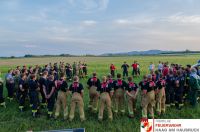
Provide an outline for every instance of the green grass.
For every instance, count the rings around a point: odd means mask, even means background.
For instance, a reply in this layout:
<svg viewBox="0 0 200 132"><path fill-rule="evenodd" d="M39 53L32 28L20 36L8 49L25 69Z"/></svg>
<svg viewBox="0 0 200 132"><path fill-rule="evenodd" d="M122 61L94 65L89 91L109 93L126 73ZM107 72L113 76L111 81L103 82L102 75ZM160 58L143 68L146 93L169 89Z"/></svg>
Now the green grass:
<svg viewBox="0 0 200 132"><path fill-rule="evenodd" d="M73 122L58 120L47 120L45 111L43 109L41 118L32 119L31 115L31 111L29 107L23 114L18 111L18 105L16 101L10 103L6 99L7 108L0 107L0 131L20 131L33 130L37 131L46 130L62 129L71 128L86 128L86 132L100 132L104 131L123 132L140 132L140 119L141 115L140 102L140 97L138 97L137 109L137 113L135 119L130 119L127 117L128 111L126 111L126 115L114 115L114 119L113 122L109 122L106 117L106 111L105 114L105 119L101 124L97 120L97 114L93 114L88 111L87 108L89 98L86 83L87 79L80 80L84 85L85 90L84 92L85 112L87 120L81 124L78 113L75 118ZM90 76L92 72L96 71L99 77L109 74L109 67L110 63L114 63L117 67L117 72L122 73L120 66L125 60L130 66L135 59L140 63L141 71L141 77L135 78L134 77L134 81L138 83L140 81L143 75L148 73L148 67L150 62L157 64L159 60L162 61L167 61L171 63L178 63L183 65L196 63L199 58L199 55L184 55L182 56L146 56L124 57L67 57L37 58L15 59L0 59L0 70L3 74L1 75L3 76L9 68L14 67L18 65L24 65L45 64L49 62L57 62L62 61L67 62L80 61L78 60L86 61L88 65L89 74ZM166 114L160 118L174 119L183 118L183 119L200 118L200 108L193 109L188 106L183 108L180 112L174 108L167 109ZM6 98L7 91L4 87L4 95ZM68 107L69 105L70 97L68 97ZM131 75L131 69L129 69L129 75Z"/></svg>

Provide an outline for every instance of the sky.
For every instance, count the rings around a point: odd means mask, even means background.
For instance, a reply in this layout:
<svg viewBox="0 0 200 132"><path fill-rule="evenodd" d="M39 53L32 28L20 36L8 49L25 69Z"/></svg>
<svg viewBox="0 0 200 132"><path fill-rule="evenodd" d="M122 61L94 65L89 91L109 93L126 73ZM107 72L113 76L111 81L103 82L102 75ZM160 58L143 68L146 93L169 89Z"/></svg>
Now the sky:
<svg viewBox="0 0 200 132"><path fill-rule="evenodd" d="M200 0L0 0L0 56L22 56L26 54L33 54L37 55L50 54L72 54L76 55L93 54L113 53L133 51L140 51L153 49L166 50L172 50L176 51L189 49L190 50L200 50Z"/></svg>

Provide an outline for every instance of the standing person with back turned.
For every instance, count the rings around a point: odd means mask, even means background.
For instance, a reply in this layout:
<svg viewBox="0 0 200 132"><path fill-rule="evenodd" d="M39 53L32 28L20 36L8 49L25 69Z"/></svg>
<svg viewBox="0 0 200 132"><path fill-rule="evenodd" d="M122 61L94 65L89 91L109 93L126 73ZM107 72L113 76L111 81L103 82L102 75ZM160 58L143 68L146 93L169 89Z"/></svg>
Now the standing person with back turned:
<svg viewBox="0 0 200 132"><path fill-rule="evenodd" d="M74 118L74 116L76 105L77 105L79 109L79 111L81 122L85 121L84 105L83 99L83 95L84 89L82 84L78 82L80 81L79 80L78 76L75 76L73 80L73 83L70 85L69 90L72 95L71 99L70 110L69 119L71 122Z"/></svg>
<svg viewBox="0 0 200 132"><path fill-rule="evenodd" d="M123 79L126 77L128 77L128 70L129 66L125 61L124 63L121 67L123 71Z"/></svg>
<svg viewBox="0 0 200 132"><path fill-rule="evenodd" d="M91 108L94 113L98 112L97 111L98 103L98 97L97 88L100 87L100 81L97 77L96 73L94 71L93 76L93 77L88 79L87 86L88 84L89 90L89 94L90 100L88 108Z"/></svg>
<svg viewBox="0 0 200 132"><path fill-rule="evenodd" d="M121 74L117 74L117 81L116 79L113 83L114 91L114 98L115 102L114 107L114 111L117 115L118 111L119 108L120 110L120 111L123 115L125 112L125 105L124 107L125 101L123 100L125 100L124 96L125 94L125 90L127 86L127 83L121 79Z"/></svg>
<svg viewBox="0 0 200 132"><path fill-rule="evenodd" d="M113 118L113 116L111 108L111 98L113 94L112 86L111 86L107 80L106 76L103 76L101 86L97 88L98 93L99 91L100 99L100 105L98 119L100 121L104 120L103 119L103 114L105 106L106 104L108 112L108 117L110 120L111 122Z"/></svg>

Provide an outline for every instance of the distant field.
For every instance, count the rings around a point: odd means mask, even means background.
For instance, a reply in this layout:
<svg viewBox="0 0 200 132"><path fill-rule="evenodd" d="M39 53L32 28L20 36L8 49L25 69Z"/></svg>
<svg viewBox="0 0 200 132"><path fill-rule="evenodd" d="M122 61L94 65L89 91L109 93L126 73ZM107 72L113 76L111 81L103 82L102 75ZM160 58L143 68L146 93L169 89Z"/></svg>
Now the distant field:
<svg viewBox="0 0 200 132"><path fill-rule="evenodd" d="M140 122L139 122L141 115L140 103L140 99L138 96L138 111L136 115L135 119L130 119L127 117L128 111L126 111L126 115L122 116L120 115L114 116L113 122L109 122L106 118L101 124L97 120L97 114L92 114L88 112L87 108L88 100L89 100L87 86L86 88L86 84L87 78L80 81L84 84L85 88L84 100L85 104L85 111L87 120L83 123L80 123L79 116L76 116L76 119L72 122L58 120L58 121L51 120L47 120L44 111L41 117L42 118L32 119L31 114L31 110L29 109L23 113L18 113L18 106L16 102L10 102L12 103L7 102L7 109L0 108L0 131L17 131L36 130L34 131L45 130L59 129L70 128L86 128L86 132L100 132L105 131L111 132L109 131L118 132L139 132L140 128ZM116 57L62 57L40 58L31 58L9 59L0 59L0 70L3 74L2 77L9 68L12 68L18 65L22 66L23 65L37 65L35 64L43 65L51 62L51 63L63 61L67 63L71 63L81 61L85 61L88 65L88 71L90 76L92 72L96 71L99 77L109 74L109 65L112 63L117 66L117 72L121 73L121 65L125 61L131 65L135 59L139 62L141 69L141 77L135 78L134 77L134 81L138 83L141 79L143 75L148 73L148 66L150 62L158 64L158 61L167 61L171 63L176 63L181 64L184 66L187 64L194 64L200 59L200 55L185 55L181 56L150 56ZM188 119L192 118L197 119L195 118L200 118L200 106L196 109L192 109L187 106L183 110L179 111L174 108L167 109L166 115L156 118L169 118L176 119L181 118ZM130 67L129 71L129 75L131 75L132 70ZM5 88L4 93L6 97L7 91Z"/></svg>

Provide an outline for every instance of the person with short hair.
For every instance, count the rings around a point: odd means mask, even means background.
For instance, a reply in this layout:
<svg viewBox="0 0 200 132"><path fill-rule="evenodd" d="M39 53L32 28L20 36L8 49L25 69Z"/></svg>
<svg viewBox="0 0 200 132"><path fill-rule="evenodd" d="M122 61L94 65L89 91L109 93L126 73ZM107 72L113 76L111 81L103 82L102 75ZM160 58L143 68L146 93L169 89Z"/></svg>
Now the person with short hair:
<svg viewBox="0 0 200 132"><path fill-rule="evenodd" d="M67 80L71 81L72 79L72 68L70 64L68 63L66 66L66 72Z"/></svg>
<svg viewBox="0 0 200 132"><path fill-rule="evenodd" d="M68 114L67 99L67 94L68 86L64 73L61 73L60 78L60 79L56 81L56 90L58 93L56 103L55 118L59 118L58 117L60 113L61 108L62 106L64 116L64 120L67 119Z"/></svg>
<svg viewBox="0 0 200 132"><path fill-rule="evenodd" d="M123 115L125 112L125 108L124 103L125 105L125 100L124 96L125 94L125 90L127 87L127 83L123 80L121 78L121 74L118 73L117 76L117 81L116 79L113 83L114 91L114 102L115 100L114 107L114 112L117 113L118 113L119 108L120 110L120 111Z"/></svg>
<svg viewBox="0 0 200 132"><path fill-rule="evenodd" d="M83 77L87 77L87 64L84 62L82 65L83 73Z"/></svg>
<svg viewBox="0 0 200 132"><path fill-rule="evenodd" d="M54 93L56 93L55 88L54 76L52 75L50 75L47 80L47 86L44 93L45 93L45 96L47 100L47 109L48 111L47 116L48 118L52 118L53 116L53 111L55 102L55 98L56 94Z"/></svg>
<svg viewBox="0 0 200 132"><path fill-rule="evenodd" d="M183 103L183 93L185 81L185 77L181 71L179 70L178 70L176 75L175 78L175 85L174 83L175 87L174 85L175 93L175 105L178 110L182 110L180 109L182 108L184 104Z"/></svg>
<svg viewBox="0 0 200 132"><path fill-rule="evenodd" d="M97 77L96 71L95 73L94 71L93 75L94 76L88 79L87 83L89 90L89 96L90 100L89 103L88 108L92 109L92 111L96 113L97 112L98 102L98 97L97 88L100 87L100 81Z"/></svg>
<svg viewBox="0 0 200 132"><path fill-rule="evenodd" d="M28 88L29 88L27 80L27 75L25 74L23 74L22 73L21 78L19 81L18 91L19 101L19 109L22 113L24 110L25 106L25 102L28 92Z"/></svg>
<svg viewBox="0 0 200 132"><path fill-rule="evenodd" d="M123 78L128 77L128 72L129 66L126 62L126 60L123 65L121 67L123 71Z"/></svg>
<svg viewBox="0 0 200 132"><path fill-rule="evenodd" d="M113 90L111 85L107 82L107 80L106 76L103 76L102 78L102 82L100 86L100 87L97 88L98 93L100 97L99 109L98 120L101 121L103 120L103 116L105 105L107 106L108 116L108 117L112 122L113 118L111 107L111 98L113 94Z"/></svg>
<svg viewBox="0 0 200 132"><path fill-rule="evenodd" d="M170 74L166 76L166 90L165 88L166 94L166 106L168 107L172 106L171 107L175 106L175 91L174 90L175 78L172 70L170 70L169 73Z"/></svg>
<svg viewBox="0 0 200 132"><path fill-rule="evenodd" d="M149 111L149 116L150 118L154 118L154 114L155 98L155 93L156 85L154 81L152 79L152 75L149 74L147 78L148 78L148 79L147 83L146 83L144 88L142 92L143 92L144 96L146 96L145 98L146 100L141 103L143 103L142 106L142 118L147 118L147 114Z"/></svg>
<svg viewBox="0 0 200 132"><path fill-rule="evenodd" d="M84 89L82 84L78 82L80 81L79 80L78 76L75 76L73 80L73 83L70 85L69 90L72 95L71 99L70 108L69 119L71 122L74 118L74 115L76 106L78 106L79 110L79 111L81 122L85 121L84 105L83 99L83 95Z"/></svg>
<svg viewBox="0 0 200 132"><path fill-rule="evenodd" d="M37 117L38 116L39 104L39 93L40 89L37 82L36 81L36 75L34 74L33 73L30 77L30 79L28 83L29 87L30 96L30 100L32 100L31 104L32 102L32 115L33 117Z"/></svg>
<svg viewBox="0 0 200 132"><path fill-rule="evenodd" d="M130 118L134 118L134 114L136 111L137 96L138 94L138 86L137 84L133 82L133 78L132 77L128 77L128 86L126 88L126 93L128 102L128 106L129 116Z"/></svg>
<svg viewBox="0 0 200 132"><path fill-rule="evenodd" d="M156 111L158 114L159 115L164 114L165 112L165 106L166 96L165 94L166 82L162 74L159 76L158 82L157 80L156 85L156 91L155 89L156 97Z"/></svg>
<svg viewBox="0 0 200 132"><path fill-rule="evenodd" d="M42 98L41 102L41 106L44 108L46 108L47 104L47 99L46 101L45 93L44 92L47 86L47 81L48 71L44 71L42 74L42 75L39 80L38 83L39 81L40 93Z"/></svg>

